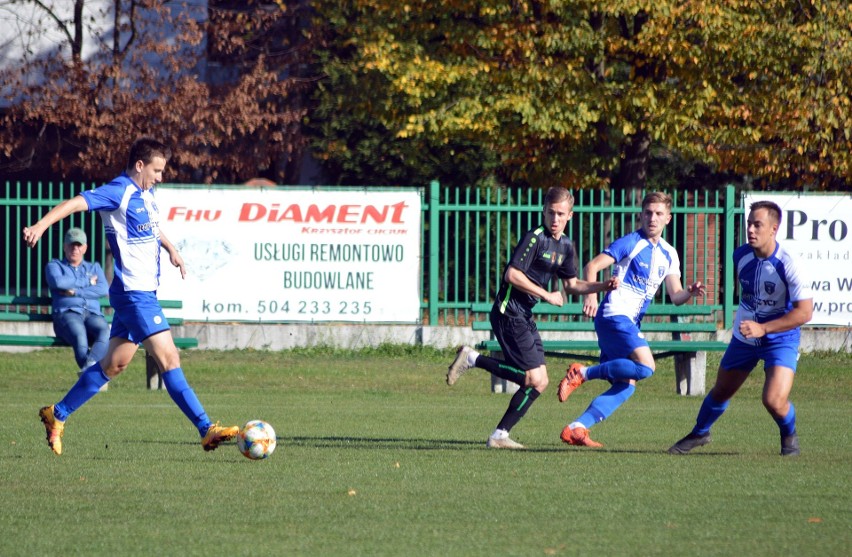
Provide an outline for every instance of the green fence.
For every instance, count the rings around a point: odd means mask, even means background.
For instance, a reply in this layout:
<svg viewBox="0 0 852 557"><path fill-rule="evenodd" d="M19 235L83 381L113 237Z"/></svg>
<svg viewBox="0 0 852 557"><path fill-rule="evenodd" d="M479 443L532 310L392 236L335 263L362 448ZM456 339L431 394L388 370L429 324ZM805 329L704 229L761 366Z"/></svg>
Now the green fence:
<svg viewBox="0 0 852 557"><path fill-rule="evenodd" d="M447 189L434 182L421 191L423 198L422 238L423 272L421 276L422 322L435 325L466 325L476 318L471 306L492 301L505 265L515 244L524 232L540 223L543 194L541 190L479 189ZM673 217L664 236L679 251L684 284L698 279L707 284L707 297L689 302L709 306L714 310L712 316L720 328L730 328L733 316L733 271L728 263L737 240L743 211L733 186L714 191L673 191ZM34 250L26 249L21 239L21 228L38 220L51 206L97 184L6 182L0 198L0 209L3 214L3 275L0 279L0 295L48 295L43 273L46 262L62 253L62 236L72 226L83 228L90 238L87 258L103 262L108 273L108 251L101 227L93 213L78 213L54 226ZM636 190L613 192L583 190L575 193L574 215L567 229L577 248L580 268L616 238L637 228L641 201L645 192ZM655 303L668 304L664 287ZM551 318L571 320L583 318L574 315Z"/></svg>

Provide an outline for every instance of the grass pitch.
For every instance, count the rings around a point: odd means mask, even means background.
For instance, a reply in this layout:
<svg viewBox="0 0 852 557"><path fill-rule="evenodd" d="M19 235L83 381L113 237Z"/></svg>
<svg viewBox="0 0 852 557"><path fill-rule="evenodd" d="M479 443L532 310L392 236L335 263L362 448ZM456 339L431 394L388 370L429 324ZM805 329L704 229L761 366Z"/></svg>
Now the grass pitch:
<svg viewBox="0 0 852 557"><path fill-rule="evenodd" d="M507 407L508 395L491 394L489 375L474 369L450 389L443 381L452 353L403 346L356 352L314 349L283 352L183 352L183 368L212 419L228 424L263 418L274 426L280 439L277 451L267 461L249 462L231 444L205 454L195 431L163 391L146 391L141 353L127 371L67 421L62 457L50 453L36 411L60 399L76 378L70 350L55 349L26 354L4 354L0 384L0 485L2 489L0 555L441 555L700 555L848 555L852 542L851 356L832 354L804 355L793 391L802 450L800 458L780 458L777 428L760 403L762 373L754 374L713 430L714 443L688 456L670 456L664 451L691 428L702 398L676 396L671 359L659 361L657 375L640 383L635 395L607 421L593 428L593 438L606 445L598 450L570 448L558 441L561 428L585 409L589 401L607 386L602 382L587 382L563 405L556 401L555 386L568 362L549 360L552 385L512 433L529 450L510 452L485 449L485 440ZM708 367L715 369L719 355L711 355ZM708 370L708 388L716 376Z"/></svg>

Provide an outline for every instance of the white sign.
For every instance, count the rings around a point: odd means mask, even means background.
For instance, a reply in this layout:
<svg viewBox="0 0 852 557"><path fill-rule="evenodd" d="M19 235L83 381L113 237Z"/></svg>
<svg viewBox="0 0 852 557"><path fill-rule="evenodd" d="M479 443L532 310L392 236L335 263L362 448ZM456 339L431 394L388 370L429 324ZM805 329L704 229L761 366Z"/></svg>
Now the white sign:
<svg viewBox="0 0 852 557"><path fill-rule="evenodd" d="M845 195L829 195L813 194L807 195L752 192L744 196L744 206L747 216L750 203L760 200L768 200L777 203L782 208L782 219L776 239L794 256L805 271L814 293L814 313L809 325L849 326L852 322L852 197Z"/></svg>
<svg viewBox="0 0 852 557"><path fill-rule="evenodd" d="M184 281L168 261L168 253L162 251L160 298L183 300L182 318L197 321L290 322L342 321L347 322L398 322L415 323L420 321L421 225L421 203L418 191L328 191L285 189L191 189L175 187L158 187L155 192L162 232L179 249L189 271Z"/></svg>

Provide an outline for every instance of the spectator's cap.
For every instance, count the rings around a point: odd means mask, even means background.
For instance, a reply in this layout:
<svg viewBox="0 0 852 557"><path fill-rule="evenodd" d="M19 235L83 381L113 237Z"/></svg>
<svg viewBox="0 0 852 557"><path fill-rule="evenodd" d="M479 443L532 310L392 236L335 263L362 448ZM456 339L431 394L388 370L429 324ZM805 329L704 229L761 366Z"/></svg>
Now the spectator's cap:
<svg viewBox="0 0 852 557"><path fill-rule="evenodd" d="M69 244L78 243L83 245L87 245L87 237L85 233L82 229L78 228L71 228L66 232L64 240L64 244Z"/></svg>

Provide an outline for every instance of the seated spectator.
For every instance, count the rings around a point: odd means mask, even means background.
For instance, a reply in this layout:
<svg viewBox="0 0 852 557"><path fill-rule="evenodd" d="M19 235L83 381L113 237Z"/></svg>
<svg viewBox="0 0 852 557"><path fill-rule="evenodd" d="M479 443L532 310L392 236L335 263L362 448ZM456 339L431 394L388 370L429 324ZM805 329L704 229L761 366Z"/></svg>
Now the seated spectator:
<svg viewBox="0 0 852 557"><path fill-rule="evenodd" d="M64 258L51 260L46 267L46 277L52 297L52 318L55 335L69 344L73 349L76 362L81 372L104 357L109 343L109 327L100 307L100 298L107 296L108 284L103 270L99 263L85 261L84 256L87 250L87 238L85 232L78 228L70 228L64 238Z"/></svg>

